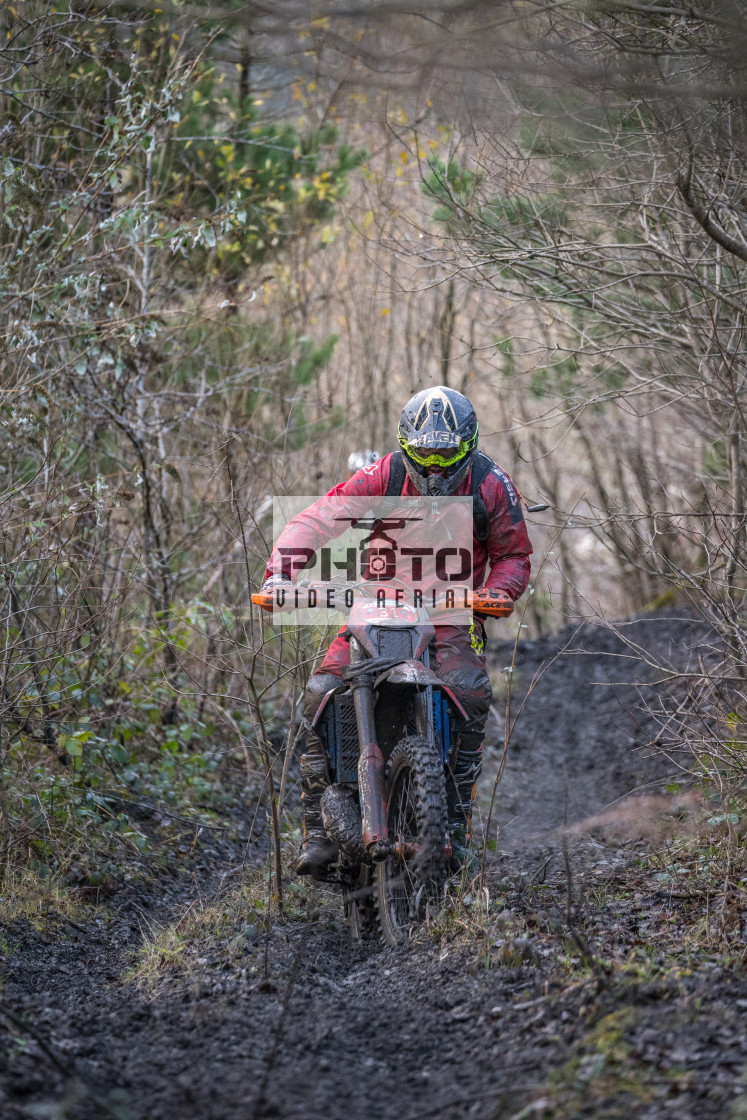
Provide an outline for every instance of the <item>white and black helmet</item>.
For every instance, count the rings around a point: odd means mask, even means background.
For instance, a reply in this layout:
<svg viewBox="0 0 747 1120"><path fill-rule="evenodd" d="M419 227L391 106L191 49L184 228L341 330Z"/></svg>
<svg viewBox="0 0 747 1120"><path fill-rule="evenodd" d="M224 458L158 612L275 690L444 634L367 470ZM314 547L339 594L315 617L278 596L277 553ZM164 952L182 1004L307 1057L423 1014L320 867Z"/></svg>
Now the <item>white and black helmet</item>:
<svg viewBox="0 0 747 1120"><path fill-rule="evenodd" d="M453 493L469 471L478 439L478 426L476 414L469 400L456 390L443 386L420 391L411 399L402 411L398 431L398 439L407 473L420 494L448 495ZM443 475L428 475L431 466L438 466L443 470Z"/></svg>

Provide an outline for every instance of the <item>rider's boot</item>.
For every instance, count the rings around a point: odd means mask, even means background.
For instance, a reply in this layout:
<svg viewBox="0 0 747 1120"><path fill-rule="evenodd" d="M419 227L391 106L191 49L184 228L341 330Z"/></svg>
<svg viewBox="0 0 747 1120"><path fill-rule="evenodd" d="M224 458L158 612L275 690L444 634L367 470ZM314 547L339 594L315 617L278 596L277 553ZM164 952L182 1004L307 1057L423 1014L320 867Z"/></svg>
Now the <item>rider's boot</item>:
<svg viewBox="0 0 747 1120"><path fill-rule="evenodd" d="M328 837L322 824L320 805L321 796L329 784L327 765L321 741L312 728L307 728L307 750L300 760L303 813L303 839L300 852L294 864L295 873L300 876L310 875L323 878L328 867L338 856L338 848Z"/></svg>
<svg viewBox="0 0 747 1120"><path fill-rule="evenodd" d="M464 870L470 876L477 871L479 863L472 844L471 819L476 782L481 770L481 735L463 734L460 739L453 769L447 780L447 796L448 826L452 851L450 870L453 875Z"/></svg>

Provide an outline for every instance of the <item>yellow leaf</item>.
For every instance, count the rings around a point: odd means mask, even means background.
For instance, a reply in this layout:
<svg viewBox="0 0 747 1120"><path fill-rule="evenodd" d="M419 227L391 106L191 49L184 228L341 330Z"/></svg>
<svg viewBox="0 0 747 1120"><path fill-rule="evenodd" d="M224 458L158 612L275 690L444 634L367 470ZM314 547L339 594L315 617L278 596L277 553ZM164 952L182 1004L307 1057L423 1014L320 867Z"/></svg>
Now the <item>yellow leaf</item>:
<svg viewBox="0 0 747 1120"><path fill-rule="evenodd" d="M390 314L391 309L388 307L381 309L381 313L382 317L385 317Z"/></svg>

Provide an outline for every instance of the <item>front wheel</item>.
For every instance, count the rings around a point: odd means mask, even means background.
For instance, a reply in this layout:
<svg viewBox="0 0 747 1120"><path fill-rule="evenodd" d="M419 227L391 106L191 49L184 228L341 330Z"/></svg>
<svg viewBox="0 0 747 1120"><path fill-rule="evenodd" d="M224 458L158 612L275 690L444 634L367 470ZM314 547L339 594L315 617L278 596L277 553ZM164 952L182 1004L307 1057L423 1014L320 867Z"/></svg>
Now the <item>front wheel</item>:
<svg viewBox="0 0 747 1120"><path fill-rule="evenodd" d="M434 746L423 737L411 736L401 741L390 756L387 772L387 823L389 838L395 848L395 853L376 865L375 880L376 907L381 935L387 944L396 945L407 939L413 926L424 919L429 905L439 903L446 874L445 846L447 833L446 794L442 762Z"/></svg>

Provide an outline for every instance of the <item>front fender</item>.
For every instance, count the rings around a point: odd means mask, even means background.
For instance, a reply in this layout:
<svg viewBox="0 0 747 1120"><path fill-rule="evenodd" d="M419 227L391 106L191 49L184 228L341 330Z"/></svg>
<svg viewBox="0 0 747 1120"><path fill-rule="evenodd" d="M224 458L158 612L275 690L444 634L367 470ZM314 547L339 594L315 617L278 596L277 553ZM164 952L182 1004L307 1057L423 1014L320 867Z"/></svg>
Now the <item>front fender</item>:
<svg viewBox="0 0 747 1120"><path fill-rule="evenodd" d="M383 683L420 688L431 686L439 688L448 695L455 708L466 721L469 717L461 704L454 694L434 671L416 659L409 659L398 664L380 675L375 682L376 689Z"/></svg>

